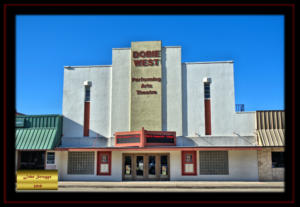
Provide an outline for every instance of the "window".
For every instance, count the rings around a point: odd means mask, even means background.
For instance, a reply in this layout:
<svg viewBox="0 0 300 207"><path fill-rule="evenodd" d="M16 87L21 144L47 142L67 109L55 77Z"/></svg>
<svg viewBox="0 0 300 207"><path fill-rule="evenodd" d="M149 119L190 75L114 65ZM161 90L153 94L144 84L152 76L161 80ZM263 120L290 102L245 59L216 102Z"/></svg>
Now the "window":
<svg viewBox="0 0 300 207"><path fill-rule="evenodd" d="M205 82L204 85L204 107L205 115L204 113L205 123L205 135L211 135L211 112L210 95L210 82Z"/></svg>
<svg viewBox="0 0 300 207"><path fill-rule="evenodd" d="M284 152L272 152L272 168L279 168L284 167Z"/></svg>
<svg viewBox="0 0 300 207"><path fill-rule="evenodd" d="M45 151L20 151L20 164L19 169L44 169L45 167Z"/></svg>
<svg viewBox="0 0 300 207"><path fill-rule="evenodd" d="M47 152L47 164L55 164L55 152Z"/></svg>
<svg viewBox="0 0 300 207"><path fill-rule="evenodd" d="M197 174L196 169L196 151L183 151L182 154L182 175L195 175Z"/></svg>
<svg viewBox="0 0 300 207"><path fill-rule="evenodd" d="M98 152L97 165L97 175L111 175L111 152Z"/></svg>
<svg viewBox="0 0 300 207"><path fill-rule="evenodd" d="M86 103L88 101L90 101L90 86L86 86L85 89L85 99Z"/></svg>
<svg viewBox="0 0 300 207"><path fill-rule="evenodd" d="M68 155L68 174L94 174L94 152L69 152Z"/></svg>
<svg viewBox="0 0 300 207"><path fill-rule="evenodd" d="M201 151L200 154L200 174L205 175L227 175L229 174L228 163L228 152L226 151Z"/></svg>
<svg viewBox="0 0 300 207"><path fill-rule="evenodd" d="M210 99L210 83L204 83L204 91L205 99Z"/></svg>
<svg viewBox="0 0 300 207"><path fill-rule="evenodd" d="M84 111L84 123L83 136L84 136L88 137L89 135L90 116L90 86L85 86L85 94Z"/></svg>

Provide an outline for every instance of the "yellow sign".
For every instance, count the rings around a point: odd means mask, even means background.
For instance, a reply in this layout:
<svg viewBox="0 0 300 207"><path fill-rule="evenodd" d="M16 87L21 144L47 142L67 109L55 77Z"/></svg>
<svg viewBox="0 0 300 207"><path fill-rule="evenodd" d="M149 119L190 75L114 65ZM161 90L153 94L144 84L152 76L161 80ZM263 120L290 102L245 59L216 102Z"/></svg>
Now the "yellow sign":
<svg viewBox="0 0 300 207"><path fill-rule="evenodd" d="M18 170L17 173L17 190L57 190L58 188L58 171L56 170Z"/></svg>
<svg viewBox="0 0 300 207"><path fill-rule="evenodd" d="M161 41L148 41L144 42L131 42L131 101L130 126L130 130L133 131L141 130L142 126L143 127L148 130L158 131L162 131L162 63L161 52L162 48Z"/></svg>

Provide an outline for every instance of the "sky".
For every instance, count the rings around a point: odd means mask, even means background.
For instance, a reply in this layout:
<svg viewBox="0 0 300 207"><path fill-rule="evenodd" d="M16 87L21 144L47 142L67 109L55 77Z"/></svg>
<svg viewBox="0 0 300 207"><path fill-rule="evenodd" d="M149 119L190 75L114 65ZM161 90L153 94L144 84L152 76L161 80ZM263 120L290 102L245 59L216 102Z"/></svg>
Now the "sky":
<svg viewBox="0 0 300 207"><path fill-rule="evenodd" d="M221 61L234 60L234 76L235 98L236 104L245 104L245 111L268 110L284 110L284 15L279 15L16 15L16 111L29 115L42 114L62 114L63 84L64 66L81 65L112 65L112 48L130 47L132 41L143 41L162 40L162 46L182 46L182 62Z"/></svg>

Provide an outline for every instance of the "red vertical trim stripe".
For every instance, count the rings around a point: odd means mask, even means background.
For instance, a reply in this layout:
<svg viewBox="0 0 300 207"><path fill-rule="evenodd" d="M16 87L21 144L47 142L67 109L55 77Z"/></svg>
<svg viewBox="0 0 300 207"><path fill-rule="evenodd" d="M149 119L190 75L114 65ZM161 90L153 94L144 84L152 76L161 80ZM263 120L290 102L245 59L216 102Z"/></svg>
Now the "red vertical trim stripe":
<svg viewBox="0 0 300 207"><path fill-rule="evenodd" d="M205 101L205 134L207 135L211 135L211 106L210 101L211 100L207 99Z"/></svg>
<svg viewBox="0 0 300 207"><path fill-rule="evenodd" d="M90 115L90 102L85 102L84 107L84 136L89 136L89 131Z"/></svg>

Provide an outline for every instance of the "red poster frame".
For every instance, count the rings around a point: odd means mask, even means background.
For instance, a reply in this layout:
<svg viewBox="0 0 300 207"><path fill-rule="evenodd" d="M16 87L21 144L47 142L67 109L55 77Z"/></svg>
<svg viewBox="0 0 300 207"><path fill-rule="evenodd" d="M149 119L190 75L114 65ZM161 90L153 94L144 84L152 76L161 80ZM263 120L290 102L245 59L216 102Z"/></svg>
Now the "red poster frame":
<svg viewBox="0 0 300 207"><path fill-rule="evenodd" d="M197 158L196 153L197 155L196 151L182 151L181 155L182 171L182 176L193 176L197 175ZM185 170L184 165L188 163L192 163L194 167L194 171L191 173L185 172ZM187 154L192 154L192 162L186 162L185 159L185 155Z"/></svg>
<svg viewBox="0 0 300 207"><path fill-rule="evenodd" d="M97 156L97 175L111 175L111 151L107 151L103 152L102 151L98 151ZM101 173L100 168L101 164L103 163L101 158L102 156L103 155L107 155L108 157L108 161L104 163L107 163L109 167L109 169L108 173Z"/></svg>

